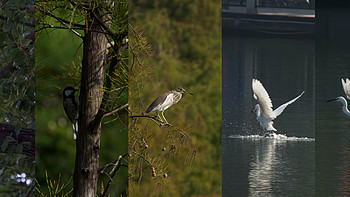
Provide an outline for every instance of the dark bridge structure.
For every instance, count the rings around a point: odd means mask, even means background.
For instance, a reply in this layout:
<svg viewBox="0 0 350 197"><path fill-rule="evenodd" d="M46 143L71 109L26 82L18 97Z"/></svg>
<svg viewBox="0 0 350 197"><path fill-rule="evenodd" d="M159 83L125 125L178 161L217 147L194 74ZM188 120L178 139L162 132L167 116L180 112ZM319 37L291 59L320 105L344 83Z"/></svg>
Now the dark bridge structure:
<svg viewBox="0 0 350 197"><path fill-rule="evenodd" d="M306 36L313 36L315 32L315 0L222 0L222 27L229 30L224 33L237 32L248 32L262 34L284 35L291 36L289 35Z"/></svg>

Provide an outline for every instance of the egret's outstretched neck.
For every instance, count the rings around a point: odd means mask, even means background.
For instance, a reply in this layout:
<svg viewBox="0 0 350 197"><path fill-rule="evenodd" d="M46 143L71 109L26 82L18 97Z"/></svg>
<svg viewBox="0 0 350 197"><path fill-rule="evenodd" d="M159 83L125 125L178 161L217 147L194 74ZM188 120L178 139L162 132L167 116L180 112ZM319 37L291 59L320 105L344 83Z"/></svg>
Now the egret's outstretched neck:
<svg viewBox="0 0 350 197"><path fill-rule="evenodd" d="M348 106L346 99L342 98L344 99L341 99L341 101L343 105L342 109L344 113L348 116L350 116L350 111L349 111L347 106Z"/></svg>

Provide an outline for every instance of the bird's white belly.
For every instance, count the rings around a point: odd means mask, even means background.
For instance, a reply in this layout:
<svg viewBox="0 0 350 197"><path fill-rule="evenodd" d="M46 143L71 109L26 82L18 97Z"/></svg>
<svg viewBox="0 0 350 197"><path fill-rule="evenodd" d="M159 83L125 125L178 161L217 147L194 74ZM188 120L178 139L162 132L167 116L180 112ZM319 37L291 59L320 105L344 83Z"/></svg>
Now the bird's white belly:
<svg viewBox="0 0 350 197"><path fill-rule="evenodd" d="M259 122L263 129L265 129L267 131L277 131L273 126L273 121L269 119L267 119L262 116L261 115L258 119Z"/></svg>
<svg viewBox="0 0 350 197"><path fill-rule="evenodd" d="M176 102L174 102L173 95L174 94L169 94L163 103L156 108L155 111L163 111L167 109L174 104L178 103Z"/></svg>

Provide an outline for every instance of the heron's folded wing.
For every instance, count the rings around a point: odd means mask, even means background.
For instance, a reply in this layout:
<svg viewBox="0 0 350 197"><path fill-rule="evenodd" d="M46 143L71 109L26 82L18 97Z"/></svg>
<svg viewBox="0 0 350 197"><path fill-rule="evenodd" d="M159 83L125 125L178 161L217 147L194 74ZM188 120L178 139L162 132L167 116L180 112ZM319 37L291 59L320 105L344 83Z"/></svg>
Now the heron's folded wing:
<svg viewBox="0 0 350 197"><path fill-rule="evenodd" d="M298 99L303 95L305 91L303 91L300 95L284 104L280 106L276 109L275 108L274 113L276 117L280 115L288 105L294 102Z"/></svg>

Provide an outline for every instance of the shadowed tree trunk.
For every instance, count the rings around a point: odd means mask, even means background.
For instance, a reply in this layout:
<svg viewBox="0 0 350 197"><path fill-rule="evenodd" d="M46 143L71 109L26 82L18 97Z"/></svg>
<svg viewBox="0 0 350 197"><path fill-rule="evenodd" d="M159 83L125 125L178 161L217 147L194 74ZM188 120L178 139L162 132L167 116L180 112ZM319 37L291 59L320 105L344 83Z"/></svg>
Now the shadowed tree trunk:
<svg viewBox="0 0 350 197"><path fill-rule="evenodd" d="M78 37L82 39L83 55L81 72L78 70L72 70L72 75L63 74L57 78L70 81L70 86L75 87L79 86L77 83L80 79L79 104L78 133L76 141L76 151L73 180L74 185L73 192L73 196L87 197L92 196L96 196L101 191L97 191L99 178L101 182L101 189L103 182L107 182L107 188L112 180L120 177L114 177L120 166L126 166L124 158L129 154L123 154L112 162L100 161L100 150L101 124L104 118L109 117L116 117L112 121L126 122L117 115L128 106L127 100L128 78L128 55L127 51L128 43L128 1L123 0L119 1L109 0L97 0L95 1L39 1L36 3L39 16L37 21L39 32L48 29L61 29L69 31ZM102 195L108 195L111 189L105 189ZM122 150L127 151L126 143ZM104 165L100 169L99 162ZM116 189L114 193L120 193ZM72 69L77 69L77 67L72 67ZM103 176L99 177L100 172Z"/></svg>
<svg viewBox="0 0 350 197"><path fill-rule="evenodd" d="M82 74L80 96L79 100L80 105L78 135L76 143L76 158L74 174L74 196L88 197L96 195L98 178L99 174L98 170L99 166L100 145L101 127L101 121L94 122L94 120L100 107L103 94L104 70L107 42L107 40L104 34L89 31L85 33L83 48L83 57ZM103 31L97 21L88 21L88 25L91 29ZM104 19L98 11L98 9L94 9L92 12L104 22Z"/></svg>

